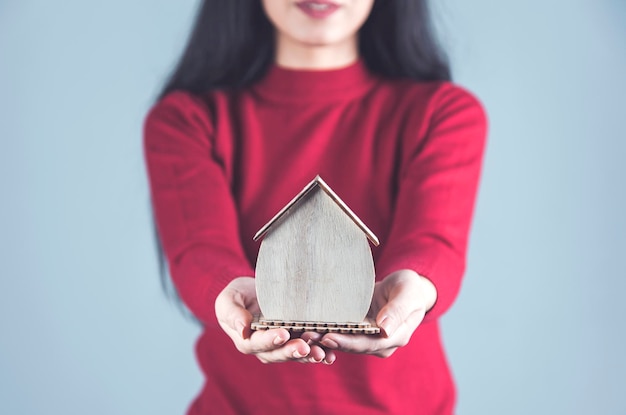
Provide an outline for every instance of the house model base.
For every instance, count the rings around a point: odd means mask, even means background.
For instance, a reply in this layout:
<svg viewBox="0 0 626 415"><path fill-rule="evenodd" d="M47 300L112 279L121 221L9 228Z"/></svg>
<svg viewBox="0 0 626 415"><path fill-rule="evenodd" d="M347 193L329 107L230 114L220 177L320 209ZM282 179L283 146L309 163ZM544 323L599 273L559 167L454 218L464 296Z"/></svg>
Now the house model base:
<svg viewBox="0 0 626 415"><path fill-rule="evenodd" d="M260 316L256 316L253 321L252 326L252 330L264 330L282 328L295 333L306 332L331 333L362 334L380 334L380 328L376 326L374 322L367 319L360 323L339 323L317 322L301 322L291 321L267 320Z"/></svg>
<svg viewBox="0 0 626 415"><path fill-rule="evenodd" d="M255 330L266 330L272 328L284 328L293 332L311 331L325 333L329 332L375 334L381 331L374 323L366 318L372 301L375 282L375 272L370 243L378 246L378 239L318 175L255 235L254 240L263 238L257 259L255 273L257 298L261 313L251 326Z"/></svg>

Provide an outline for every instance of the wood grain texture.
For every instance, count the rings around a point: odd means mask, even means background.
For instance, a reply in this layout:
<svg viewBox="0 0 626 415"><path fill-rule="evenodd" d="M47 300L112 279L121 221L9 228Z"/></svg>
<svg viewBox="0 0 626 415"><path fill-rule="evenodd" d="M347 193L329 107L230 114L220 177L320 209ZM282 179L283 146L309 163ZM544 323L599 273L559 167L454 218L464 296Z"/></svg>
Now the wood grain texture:
<svg viewBox="0 0 626 415"><path fill-rule="evenodd" d="M346 323L363 321L369 309L374 289L374 265L367 237L346 213L320 188L316 187L301 198L294 207L267 231L261 245L256 266L256 283L258 302L264 317L269 320L328 322Z"/></svg>

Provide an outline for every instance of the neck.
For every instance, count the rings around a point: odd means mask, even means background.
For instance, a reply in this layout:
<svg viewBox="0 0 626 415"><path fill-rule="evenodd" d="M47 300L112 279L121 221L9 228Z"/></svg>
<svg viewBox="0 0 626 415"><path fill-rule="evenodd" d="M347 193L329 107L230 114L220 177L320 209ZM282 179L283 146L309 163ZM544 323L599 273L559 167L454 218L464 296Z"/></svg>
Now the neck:
<svg viewBox="0 0 626 415"><path fill-rule="evenodd" d="M340 68L354 63L358 58L358 51L357 38L353 37L339 43L328 45L303 44L283 36L278 36L276 44L276 64L282 67L297 69L311 69L318 70Z"/></svg>

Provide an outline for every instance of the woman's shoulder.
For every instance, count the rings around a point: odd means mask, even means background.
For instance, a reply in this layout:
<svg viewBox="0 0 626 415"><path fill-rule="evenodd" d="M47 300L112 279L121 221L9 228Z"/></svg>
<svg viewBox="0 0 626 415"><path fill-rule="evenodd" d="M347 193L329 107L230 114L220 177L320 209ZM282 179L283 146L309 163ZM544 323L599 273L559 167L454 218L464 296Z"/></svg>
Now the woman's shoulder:
<svg viewBox="0 0 626 415"><path fill-rule="evenodd" d="M486 135L488 121L485 109L480 99L471 91L465 87L450 81L429 81L395 80L386 82L380 87L386 89L387 98L386 104L395 115L401 119L407 133L406 139L410 146L421 144L421 138L431 136L434 131L444 132L450 137L458 137L464 141L472 141L475 145L480 146Z"/></svg>
<svg viewBox="0 0 626 415"><path fill-rule="evenodd" d="M156 102L152 106L149 110L146 119L148 121L153 118L165 118L178 117L204 119L211 121L220 113L229 110L234 102L240 94L236 91L232 91L227 89L216 89L205 92L193 92L185 90L174 90L169 92L164 95Z"/></svg>
<svg viewBox="0 0 626 415"><path fill-rule="evenodd" d="M184 90L174 90L165 94L150 107L145 118L144 122L146 129L152 126L167 125L181 125L183 124L192 125L206 129L211 129L211 125L214 121L216 108L223 106L219 101L225 101L225 106L228 107L227 103L229 99L226 92L222 91L214 91L203 93L197 93Z"/></svg>
<svg viewBox="0 0 626 415"><path fill-rule="evenodd" d="M213 119L210 108L210 103L206 95L180 90L175 90L164 95L152 105L145 116L143 130L146 144L160 143L164 141L171 142L180 142L184 136L189 139L194 137L201 141L212 134L213 128Z"/></svg>
<svg viewBox="0 0 626 415"><path fill-rule="evenodd" d="M452 117L485 125L487 121L487 114L483 104L476 94L467 88L451 81L420 81L403 79L382 82L381 87L396 111L405 114L406 118L418 123L422 126L430 125L434 122Z"/></svg>
<svg viewBox="0 0 626 415"><path fill-rule="evenodd" d="M147 120L154 118L173 116L176 114L181 115L198 112L206 112L208 109L208 102L206 96L182 90L176 90L168 92L164 95L153 104L149 110L147 116Z"/></svg>
<svg viewBox="0 0 626 415"><path fill-rule="evenodd" d="M471 91L465 87L451 81L421 81L403 79L384 82L387 88L399 99L413 105L420 105L430 107L434 109L447 106L466 106L478 108L484 110L481 100Z"/></svg>

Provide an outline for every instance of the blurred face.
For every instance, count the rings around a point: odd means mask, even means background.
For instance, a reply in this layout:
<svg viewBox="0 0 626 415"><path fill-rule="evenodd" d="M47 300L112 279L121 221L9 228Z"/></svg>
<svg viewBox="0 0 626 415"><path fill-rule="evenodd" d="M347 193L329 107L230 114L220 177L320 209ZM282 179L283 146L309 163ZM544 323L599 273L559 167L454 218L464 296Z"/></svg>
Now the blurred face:
<svg viewBox="0 0 626 415"><path fill-rule="evenodd" d="M375 0L262 0L265 12L275 28L279 42L284 41L309 46L329 46L355 40L359 29L368 17Z"/></svg>

